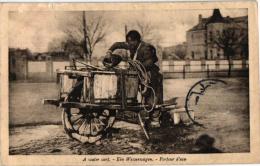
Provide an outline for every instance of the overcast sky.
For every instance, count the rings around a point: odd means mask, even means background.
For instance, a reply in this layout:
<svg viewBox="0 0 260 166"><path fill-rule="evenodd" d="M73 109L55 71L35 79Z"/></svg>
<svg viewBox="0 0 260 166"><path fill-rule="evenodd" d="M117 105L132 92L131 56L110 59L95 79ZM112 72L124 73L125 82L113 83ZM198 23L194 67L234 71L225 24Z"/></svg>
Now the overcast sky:
<svg viewBox="0 0 260 166"><path fill-rule="evenodd" d="M109 25L108 34L104 42L98 45L94 54L99 55L103 53L114 41L124 41L124 25L128 25L128 29L132 29L131 24L137 20L144 22L148 22L155 27L155 32L160 34L161 38L161 46L170 46L186 41L186 31L198 23L198 16L200 13L204 17L208 17L212 15L212 10L182 10L160 11L98 11L86 12L90 15L102 15ZM47 51L49 42L56 38L61 38L64 34L61 27L65 25L68 20L73 19L73 15L78 12L67 12L57 11L55 12L13 12L9 13L9 47L29 48L32 52L43 52ZM247 15L247 9L220 9L223 16L227 16L234 17Z"/></svg>

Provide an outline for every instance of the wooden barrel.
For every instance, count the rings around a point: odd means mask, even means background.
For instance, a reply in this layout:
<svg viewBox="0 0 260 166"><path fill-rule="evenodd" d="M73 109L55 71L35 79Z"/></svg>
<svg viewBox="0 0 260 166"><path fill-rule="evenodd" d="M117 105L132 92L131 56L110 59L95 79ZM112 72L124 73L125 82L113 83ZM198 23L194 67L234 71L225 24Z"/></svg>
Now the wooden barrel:
<svg viewBox="0 0 260 166"><path fill-rule="evenodd" d="M70 91L77 81L77 77L84 77L83 89L83 97L82 98L84 102L95 103L117 103L122 104L123 100L129 103L137 102L138 86L139 85L137 73L131 71L127 71L120 73L112 71L88 71L84 72L72 71L67 70L60 74L60 82L61 86L60 91L60 97L65 97ZM74 77L68 76L74 74Z"/></svg>
<svg viewBox="0 0 260 166"><path fill-rule="evenodd" d="M138 87L138 78L136 74L134 73L128 72L123 74L123 76L118 73L113 72L109 72L103 71L105 72L94 72L92 77L86 77L84 80L84 92L85 96L84 98L88 101L95 103L121 103L123 98L125 99L127 103L131 103L136 101L137 99ZM121 92L124 91L124 93Z"/></svg>
<svg viewBox="0 0 260 166"><path fill-rule="evenodd" d="M70 77L66 74L60 74L60 97L65 97L65 95L67 95L70 91L73 86L76 82L76 79L68 78Z"/></svg>
<svg viewBox="0 0 260 166"><path fill-rule="evenodd" d="M93 89L94 94L94 98L97 99L116 99L118 94L118 80L119 82L117 75L113 74L95 74L94 79Z"/></svg>

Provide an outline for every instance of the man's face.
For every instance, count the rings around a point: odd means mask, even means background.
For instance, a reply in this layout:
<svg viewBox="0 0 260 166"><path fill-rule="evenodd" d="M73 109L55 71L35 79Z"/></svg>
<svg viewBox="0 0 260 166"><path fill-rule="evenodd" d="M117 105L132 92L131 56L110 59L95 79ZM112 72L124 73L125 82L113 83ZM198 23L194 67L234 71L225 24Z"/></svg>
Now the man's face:
<svg viewBox="0 0 260 166"><path fill-rule="evenodd" d="M130 49L136 49L138 47L139 41L135 40L133 40L129 37L127 38L127 42L129 45Z"/></svg>

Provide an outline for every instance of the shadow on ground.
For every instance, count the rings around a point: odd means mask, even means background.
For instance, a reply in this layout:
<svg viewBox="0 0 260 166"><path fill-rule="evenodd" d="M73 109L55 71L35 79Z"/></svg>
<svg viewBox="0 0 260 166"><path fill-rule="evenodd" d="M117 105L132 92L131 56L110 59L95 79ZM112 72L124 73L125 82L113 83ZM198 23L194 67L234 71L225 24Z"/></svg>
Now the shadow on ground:
<svg viewBox="0 0 260 166"><path fill-rule="evenodd" d="M61 130L62 126L53 126L51 130L53 130L52 134L47 135L35 140L27 141L23 145L22 143L10 148L10 154L77 154L151 154L174 153L187 153L191 151L191 148L194 143L194 139L190 139L185 137L192 131L192 126L185 126L181 125L172 127L162 128L158 128L149 130L151 136L151 140L146 140L144 134L140 128L133 130L117 128L113 128L112 133L102 140L99 145L93 144L82 144L78 142L67 137L67 135L63 132L55 132ZM11 134L18 133L17 129L11 130ZM21 130L25 130L26 127L21 127ZM50 130L50 126L48 129Z"/></svg>

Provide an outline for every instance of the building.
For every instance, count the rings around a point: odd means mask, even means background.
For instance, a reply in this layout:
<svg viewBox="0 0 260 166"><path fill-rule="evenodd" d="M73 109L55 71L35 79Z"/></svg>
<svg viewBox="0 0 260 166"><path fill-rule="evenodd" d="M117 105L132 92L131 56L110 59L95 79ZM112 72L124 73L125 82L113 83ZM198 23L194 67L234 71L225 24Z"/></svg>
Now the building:
<svg viewBox="0 0 260 166"><path fill-rule="evenodd" d="M198 24L193 27L186 32L187 49L186 56L187 59L227 59L224 55L224 50L215 42L222 33L229 28L233 28L238 36L248 36L248 16L236 17L232 18L228 16L224 17L221 14L219 9L214 9L212 16L207 18L203 18L201 14L198 17ZM239 47L235 48L235 53L233 58L237 59L241 59L245 53L248 57L248 40Z"/></svg>
<svg viewBox="0 0 260 166"><path fill-rule="evenodd" d="M27 49L21 49L9 48L9 79L12 80L17 80L26 79L27 77L27 72L28 68L27 63L27 57L32 55L32 53Z"/></svg>

